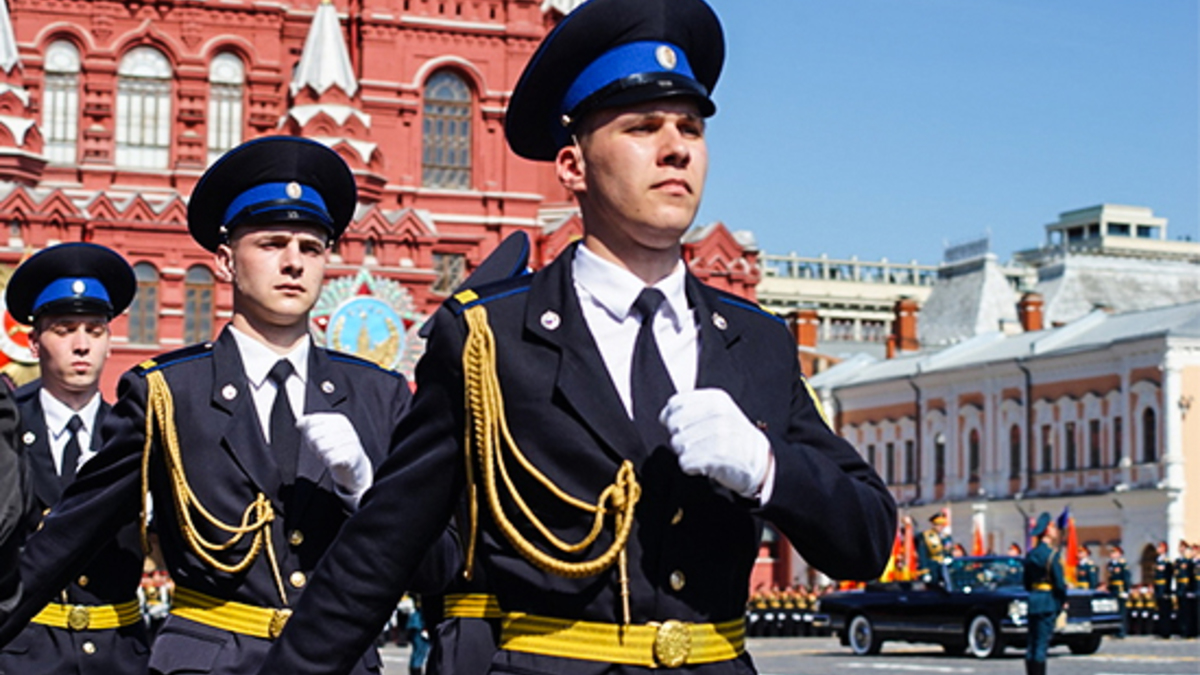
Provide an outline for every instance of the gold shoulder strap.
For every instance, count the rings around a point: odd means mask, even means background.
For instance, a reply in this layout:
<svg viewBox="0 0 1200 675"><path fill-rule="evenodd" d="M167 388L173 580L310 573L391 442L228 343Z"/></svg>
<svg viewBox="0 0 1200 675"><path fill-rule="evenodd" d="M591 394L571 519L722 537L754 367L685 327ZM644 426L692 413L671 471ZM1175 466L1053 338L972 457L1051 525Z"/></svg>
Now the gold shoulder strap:
<svg viewBox="0 0 1200 675"><path fill-rule="evenodd" d="M149 552L147 533L149 510L149 465L152 452L155 426L159 429L167 472L177 516L184 539L195 554L215 569L232 574L240 573L249 567L265 547L281 601L287 607L288 601L270 537L274 511L269 499L262 492L245 508L240 524L232 525L219 520L204 507L191 488L184 469L174 418L173 396L161 370L152 370L145 375L148 387L145 440L142 456L141 487L142 492L141 533L143 550ZM246 535L252 533L253 537L249 551L236 564L226 564L217 559L214 554L234 546ZM193 512L210 525L231 535L226 541L218 543L209 542L195 529Z"/></svg>
<svg viewBox="0 0 1200 675"><path fill-rule="evenodd" d="M466 424L464 440L470 523L467 545L465 574L469 580L472 574L478 527L477 497L480 483L493 519L506 538L525 559L543 571L567 578L583 578L599 574L618 561L625 622L630 623L629 596L626 548L641 490L631 461L627 460L620 466L612 483L602 491L593 504L568 495L526 458L511 435L506 420L503 397L496 372L496 345L484 305L479 304L465 310L468 333L462 356L464 373ZM524 471L565 504L593 515L594 521L590 534L574 544L561 540L530 509L513 482L505 456L505 448ZM573 562L545 553L522 535L506 514L500 498L498 475L506 492L527 520L550 545L564 553L576 553L590 546L601 533L606 515L613 515L615 535L612 544L592 560Z"/></svg>

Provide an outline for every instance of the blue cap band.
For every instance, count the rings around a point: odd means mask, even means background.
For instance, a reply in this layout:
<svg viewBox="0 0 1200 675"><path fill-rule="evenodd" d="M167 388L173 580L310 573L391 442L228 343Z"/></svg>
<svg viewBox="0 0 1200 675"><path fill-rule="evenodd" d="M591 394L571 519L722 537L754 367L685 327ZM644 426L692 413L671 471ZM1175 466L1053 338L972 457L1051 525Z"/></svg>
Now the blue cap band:
<svg viewBox="0 0 1200 675"><path fill-rule="evenodd" d="M612 83L633 75L649 73L670 73L696 80L683 49L663 41L639 41L619 45L597 58L586 68L579 75L568 89L560 105L559 114L568 114L591 95Z"/></svg>
<svg viewBox="0 0 1200 675"><path fill-rule="evenodd" d="M46 304L60 300L69 299L84 299L102 302L111 306L111 300L106 288L98 279L86 277L63 277L55 280L48 284L37 297L33 303L32 310L34 314Z"/></svg>
<svg viewBox="0 0 1200 675"><path fill-rule="evenodd" d="M279 210L301 211L312 216L314 220L333 230L333 220L320 193L312 187L294 182L277 182L260 184L242 193L230 202L224 213L222 223L230 229L245 219L270 211ZM295 196L298 188L299 195Z"/></svg>

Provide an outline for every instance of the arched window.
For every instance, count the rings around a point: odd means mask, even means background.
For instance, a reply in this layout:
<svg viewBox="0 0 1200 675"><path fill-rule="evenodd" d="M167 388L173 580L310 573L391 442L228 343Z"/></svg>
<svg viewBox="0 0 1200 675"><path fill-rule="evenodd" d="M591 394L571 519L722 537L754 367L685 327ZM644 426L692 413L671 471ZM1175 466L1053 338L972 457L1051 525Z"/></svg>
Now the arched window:
<svg viewBox="0 0 1200 675"><path fill-rule="evenodd" d="M1021 448L1022 444L1021 431L1019 426L1014 424L1010 429L1010 472L1009 477L1013 479L1020 478L1021 470Z"/></svg>
<svg viewBox="0 0 1200 675"><path fill-rule="evenodd" d="M116 129L116 164L120 167L148 169L166 169L169 162L171 122L171 87L172 71L170 63L159 50L149 47L138 47L127 53L121 60L118 70Z"/></svg>
<svg viewBox="0 0 1200 675"><path fill-rule="evenodd" d="M46 50L42 129L44 137L44 153L51 163L75 163L77 159L77 142L78 136L80 56L76 47L68 41L60 40L50 43Z"/></svg>
<svg viewBox="0 0 1200 675"><path fill-rule="evenodd" d="M969 434L968 441L968 459L969 469L968 478L969 482L976 483L980 481L981 463L980 436L978 429L972 429Z"/></svg>
<svg viewBox="0 0 1200 675"><path fill-rule="evenodd" d="M470 89L462 78L449 71L438 71L428 81L425 88L423 139L423 185L427 187L464 190L471 188L471 134L472 102Z"/></svg>
<svg viewBox="0 0 1200 675"><path fill-rule="evenodd" d="M889 485L897 483L896 471L897 465L895 454L894 443L888 442L885 446L885 471L886 481Z"/></svg>
<svg viewBox="0 0 1200 675"><path fill-rule="evenodd" d="M184 340L188 343L208 341L213 337L214 297L214 279L212 274L205 266L197 265L188 269L185 278L184 321Z"/></svg>
<svg viewBox="0 0 1200 675"><path fill-rule="evenodd" d="M941 484L945 482L946 464L946 447L945 436L942 434L938 434L934 443L934 451L935 455L934 460L935 465L934 470L935 484Z"/></svg>
<svg viewBox="0 0 1200 675"><path fill-rule="evenodd" d="M1113 459L1113 467L1119 467L1123 459L1123 442L1124 438L1122 417L1117 416L1112 419Z"/></svg>
<svg viewBox="0 0 1200 675"><path fill-rule="evenodd" d="M245 78L245 67L241 60L232 53L219 53L210 64L209 79L210 84L208 110L208 160L210 164L227 151L241 143L243 122L243 89Z"/></svg>
<svg viewBox="0 0 1200 675"><path fill-rule="evenodd" d="M138 263L133 267L137 281L137 291L128 311L129 343L134 344L154 345L158 343L158 300L159 278L157 270L150 263Z"/></svg>
<svg viewBox="0 0 1200 675"><path fill-rule="evenodd" d="M1142 441L1143 463L1153 463L1157 461L1157 424L1155 411L1147 406L1142 413Z"/></svg>
<svg viewBox="0 0 1200 675"><path fill-rule="evenodd" d="M905 484L911 484L916 482L915 459L915 449L913 440L909 439L905 440L904 453L904 475L903 479Z"/></svg>
<svg viewBox="0 0 1200 675"><path fill-rule="evenodd" d="M1053 471L1053 437L1051 425L1043 425L1041 428L1041 441L1042 449L1041 468L1042 472L1049 472Z"/></svg>

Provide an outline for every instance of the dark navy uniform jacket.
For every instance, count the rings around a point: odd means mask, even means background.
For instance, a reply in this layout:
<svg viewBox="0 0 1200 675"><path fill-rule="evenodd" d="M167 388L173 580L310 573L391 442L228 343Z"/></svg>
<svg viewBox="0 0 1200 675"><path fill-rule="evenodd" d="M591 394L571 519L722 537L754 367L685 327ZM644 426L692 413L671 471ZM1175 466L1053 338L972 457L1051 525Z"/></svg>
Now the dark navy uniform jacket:
<svg viewBox="0 0 1200 675"><path fill-rule="evenodd" d="M776 525L811 564L837 577L863 579L876 577L887 561L895 530L895 505L885 485L849 444L833 433L822 420L801 376L792 337L783 323L742 299L713 290L689 275L685 287L699 324L700 344L697 386L724 388L772 442L776 481L770 501L761 507L715 486L706 478L684 475L669 447L648 451L621 401L584 320L572 282L573 247L540 272L478 289L496 339L497 369L509 429L527 458L567 493L591 502L611 482L623 459L633 460L642 489L628 546L632 623L675 619L691 622L719 622L742 618L761 531L756 514ZM400 445L385 464L355 516L350 519L270 656L263 673L341 673L349 669L348 655L368 644L404 589L424 548L446 527L464 485L464 393L462 352L466 331L461 305L451 300L439 310L425 356L418 365L418 387L413 411L403 426ZM512 548L481 503L482 540L480 554L489 585L504 611L609 623L622 623L617 565L591 578L567 579L539 570ZM565 541L578 541L590 529L591 515L568 508L518 469L513 477L530 507ZM517 672L585 672L638 669L499 651L492 668ZM749 657L691 668L707 672L750 672ZM604 533L583 555L592 559L612 542L611 518ZM519 513L514 519L530 541L543 541Z"/></svg>
<svg viewBox="0 0 1200 675"><path fill-rule="evenodd" d="M43 603L81 571L90 552L128 522L136 522L139 513L142 452L145 436L148 371L162 372L172 392L182 457L190 484L203 506L225 523L239 523L246 508L260 492L268 496L276 514L270 531L289 601L295 604L318 561L348 515L323 461L313 453L301 453L295 487L283 490L281 473L265 441L233 335L226 329L215 342L197 345L155 359L122 375L118 401L104 423L104 449L88 463L42 530L30 539L22 558L22 574L32 603ZM356 358L314 347L310 350L305 412L338 412L350 419L371 461L378 467L395 439L396 424L409 408L411 395L405 378ZM177 587L260 607L282 607L267 555L263 553L241 574L218 571L199 558L184 540L163 461L161 435L156 430L150 479L157 531L168 570ZM268 640L232 633L171 616L156 636L150 669L167 673L254 673L269 645ZM377 652L364 645L346 659L360 672L378 670ZM226 564L239 561L249 546L247 537L230 551L219 554ZM201 523L202 534L214 541L225 541L230 535ZM0 641L11 638L15 616L0 628ZM21 615L27 620L36 610L23 598Z"/></svg>
<svg viewBox="0 0 1200 675"><path fill-rule="evenodd" d="M18 413L7 385L0 382L0 620L4 617L19 599L19 577L16 573L19 547L23 543L25 514L32 510L32 491L26 458L18 443L17 434L19 423Z"/></svg>
<svg viewBox="0 0 1200 675"><path fill-rule="evenodd" d="M1172 564L1166 556L1159 556L1156 560L1153 578L1155 598L1160 600L1165 599L1169 599L1173 593L1172 579L1173 581L1173 569Z"/></svg>
<svg viewBox="0 0 1200 675"><path fill-rule="evenodd" d="M1122 559L1114 561L1110 559L1107 564L1108 574L1108 590L1123 597L1127 596L1130 586L1130 575L1126 561Z"/></svg>
<svg viewBox="0 0 1200 675"><path fill-rule="evenodd" d="M0 652L0 673L93 674L145 674L149 651L144 625L140 621L134 625L115 629L77 631L31 623ZM113 605L136 600L143 567L143 557L136 525L130 522L102 539L94 557L65 589L51 598L52 602L74 605ZM40 380L19 388L14 395L21 417L19 438L29 463L34 499L33 509L27 515L27 531L32 534L41 526L44 514L60 501L62 494L61 482L53 460L44 413L40 400ZM91 449L99 451L101 439L100 427L110 409L108 402L101 402L91 434Z"/></svg>
<svg viewBox="0 0 1200 675"><path fill-rule="evenodd" d="M1089 559L1085 559L1080 561L1076 568L1076 580L1081 587L1089 589L1096 589L1099 585L1099 572L1095 563Z"/></svg>
<svg viewBox="0 0 1200 675"><path fill-rule="evenodd" d="M1058 613L1067 597L1067 587L1059 554L1044 542L1040 543L1027 554L1024 563L1024 586L1030 593L1028 603L1028 614ZM1050 584L1051 590L1035 590L1033 586L1044 583Z"/></svg>

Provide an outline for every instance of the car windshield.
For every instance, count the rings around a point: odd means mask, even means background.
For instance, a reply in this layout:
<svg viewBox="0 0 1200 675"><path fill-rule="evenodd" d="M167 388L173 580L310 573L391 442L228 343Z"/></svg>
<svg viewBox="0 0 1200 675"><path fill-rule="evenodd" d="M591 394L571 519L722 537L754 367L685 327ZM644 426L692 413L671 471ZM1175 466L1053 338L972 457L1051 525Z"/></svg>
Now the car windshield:
<svg viewBox="0 0 1200 675"><path fill-rule="evenodd" d="M994 590L998 588L1016 586L1020 588L1023 584L1023 564L1020 558L1000 557L1002 558L963 558L951 560L947 567L951 590L966 593Z"/></svg>

